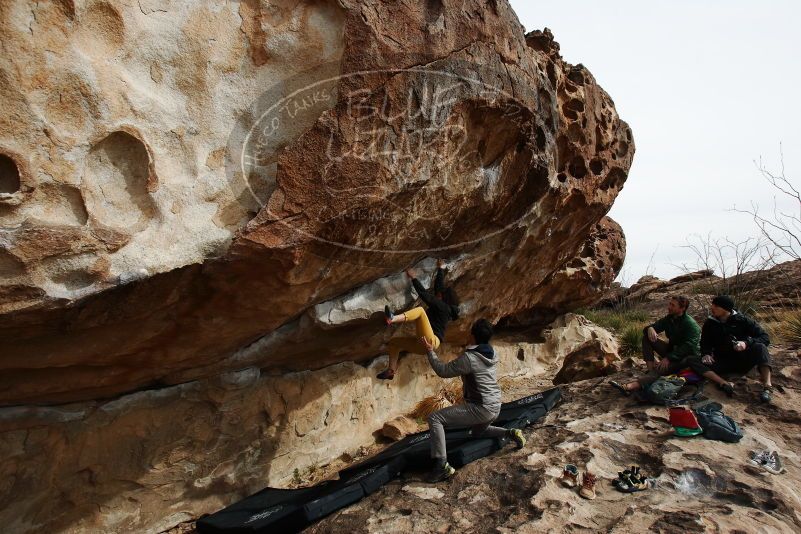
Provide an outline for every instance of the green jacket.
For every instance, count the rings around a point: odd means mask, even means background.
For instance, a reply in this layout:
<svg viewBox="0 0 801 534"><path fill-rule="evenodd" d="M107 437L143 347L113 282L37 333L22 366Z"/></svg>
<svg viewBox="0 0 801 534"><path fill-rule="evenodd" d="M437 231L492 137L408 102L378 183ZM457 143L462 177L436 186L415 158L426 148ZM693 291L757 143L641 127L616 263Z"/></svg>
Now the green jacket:
<svg viewBox="0 0 801 534"><path fill-rule="evenodd" d="M651 325L657 333L664 332L668 338L669 351L667 357L672 361L678 361L689 356L696 356L700 355L700 343L701 329L695 320L690 316L685 313L677 317L670 315L665 316Z"/></svg>

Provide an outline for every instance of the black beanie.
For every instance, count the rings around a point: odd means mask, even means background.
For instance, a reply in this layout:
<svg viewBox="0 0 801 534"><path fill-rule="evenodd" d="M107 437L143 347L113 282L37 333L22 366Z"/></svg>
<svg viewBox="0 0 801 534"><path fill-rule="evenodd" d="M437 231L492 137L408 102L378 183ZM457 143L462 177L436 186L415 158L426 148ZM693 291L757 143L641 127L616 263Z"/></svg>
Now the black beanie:
<svg viewBox="0 0 801 534"><path fill-rule="evenodd" d="M720 295L713 298L712 303L713 304L730 312L734 309L734 302L732 298L727 295Z"/></svg>

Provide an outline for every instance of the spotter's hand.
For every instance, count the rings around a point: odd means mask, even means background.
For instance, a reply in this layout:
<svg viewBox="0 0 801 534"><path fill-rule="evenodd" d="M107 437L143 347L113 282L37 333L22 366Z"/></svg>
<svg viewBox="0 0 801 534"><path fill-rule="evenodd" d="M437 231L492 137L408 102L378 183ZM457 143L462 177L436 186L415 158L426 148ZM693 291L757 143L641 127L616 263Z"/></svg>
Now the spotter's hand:
<svg viewBox="0 0 801 534"><path fill-rule="evenodd" d="M420 338L423 345L426 349L428 351L433 351L434 347L432 342L431 342L424 336Z"/></svg>

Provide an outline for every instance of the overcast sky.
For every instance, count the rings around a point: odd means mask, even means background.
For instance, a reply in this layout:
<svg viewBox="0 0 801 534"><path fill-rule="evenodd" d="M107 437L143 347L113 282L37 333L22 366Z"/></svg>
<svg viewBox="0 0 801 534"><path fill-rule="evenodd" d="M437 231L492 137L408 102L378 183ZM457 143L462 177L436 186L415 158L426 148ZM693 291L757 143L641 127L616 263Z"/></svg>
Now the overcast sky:
<svg viewBox="0 0 801 534"><path fill-rule="evenodd" d="M628 180L609 214L624 227L628 250L622 280L631 284L648 271L666 279L682 272L672 264L693 263L693 254L681 247L692 234L713 235L738 240L759 234L749 216L729 211L734 206L748 208L752 200L767 208L773 206L774 192L761 177L753 162L761 157L768 167L779 169L779 143L783 146L786 176L801 185L801 108L798 95L801 90L801 2L795 0L742 1L738 0L609 0L603 3L596 0L510 0L527 31L549 27L560 44L564 60L585 65L614 100L619 115L631 125L637 149Z"/></svg>

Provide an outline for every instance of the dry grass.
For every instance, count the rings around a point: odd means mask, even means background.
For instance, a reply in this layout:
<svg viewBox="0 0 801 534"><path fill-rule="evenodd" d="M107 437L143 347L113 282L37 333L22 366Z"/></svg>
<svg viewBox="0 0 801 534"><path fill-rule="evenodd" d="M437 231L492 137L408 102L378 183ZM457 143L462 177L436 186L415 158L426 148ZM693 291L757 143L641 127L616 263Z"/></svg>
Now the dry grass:
<svg viewBox="0 0 801 534"><path fill-rule="evenodd" d="M759 319L769 334L772 341L782 341L791 345L801 345L801 308L787 310L779 309L772 309L759 315Z"/></svg>
<svg viewBox="0 0 801 534"><path fill-rule="evenodd" d="M410 417L421 420L425 420L430 415L435 412L452 405L442 394L441 396L441 391L436 394L425 398L418 403L408 417Z"/></svg>
<svg viewBox="0 0 801 534"><path fill-rule="evenodd" d="M779 333L782 338L787 342L797 345L801 344L801 310L793 310L786 315L780 324Z"/></svg>
<svg viewBox="0 0 801 534"><path fill-rule="evenodd" d="M407 416L422 423L431 413L449 406L463 402L463 392L461 379L449 379L442 388L435 394L427 397L420 401L415 407ZM502 392L506 391L513 386L516 380L513 376L504 376L497 379Z"/></svg>
<svg viewBox="0 0 801 534"><path fill-rule="evenodd" d="M449 381L435 394L427 397L418 402L414 409L408 416L414 419L425 419L432 413L436 411L458 403L462 402L463 398L462 383L459 379Z"/></svg>

